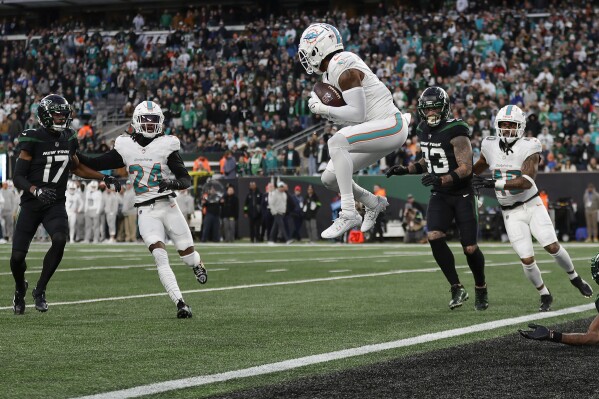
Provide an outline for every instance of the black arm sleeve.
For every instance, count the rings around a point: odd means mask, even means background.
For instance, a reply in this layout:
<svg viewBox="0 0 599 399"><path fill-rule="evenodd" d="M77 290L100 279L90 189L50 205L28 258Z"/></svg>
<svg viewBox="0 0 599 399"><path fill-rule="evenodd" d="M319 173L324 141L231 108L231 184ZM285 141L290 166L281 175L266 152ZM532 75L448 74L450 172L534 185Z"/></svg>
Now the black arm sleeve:
<svg viewBox="0 0 599 399"><path fill-rule="evenodd" d="M191 186L191 178L178 151L173 151L169 156L167 160L167 165L173 173L182 186L180 189L185 189Z"/></svg>
<svg viewBox="0 0 599 399"><path fill-rule="evenodd" d="M89 157L84 155L80 153L77 153L77 157L81 163L90 168L97 171L102 170L117 169L126 166L120 154L114 149L113 149L108 152L98 157Z"/></svg>
<svg viewBox="0 0 599 399"><path fill-rule="evenodd" d="M31 161L20 158L17 158L13 178L13 182L15 187L26 192L30 192L30 188L34 185L28 181L27 177L30 167Z"/></svg>

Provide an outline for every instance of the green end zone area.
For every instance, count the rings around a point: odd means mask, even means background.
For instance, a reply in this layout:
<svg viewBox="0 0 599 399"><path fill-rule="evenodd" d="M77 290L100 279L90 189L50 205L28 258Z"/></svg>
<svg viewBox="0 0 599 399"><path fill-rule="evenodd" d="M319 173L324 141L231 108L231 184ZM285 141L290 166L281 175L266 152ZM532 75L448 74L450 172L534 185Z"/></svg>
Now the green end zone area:
<svg viewBox="0 0 599 399"><path fill-rule="evenodd" d="M450 298L449 287L433 259L428 246L392 244L380 245L219 245L197 246L209 272L208 285L198 285L190 268L184 266L171 246L168 253L185 300L193 309L193 319L176 320L176 308L161 286L151 255L142 245L68 245L64 260L46 290L50 309L45 315L32 309L31 291L39 275L47 244L34 244L27 259L29 287L26 315L13 316L11 306L14 285L8 264L10 246L0 247L5 266L0 274L0 326L0 380L5 382L2 397L73 397L102 393L172 380L223 373L283 361L410 338L514 317L537 314L539 295L524 276L519 261L508 244L480 244L486 259L490 306L486 312L475 312L473 280L459 246L453 245L460 277L471 297L462 308L450 311L447 305ZM523 325L498 328L362 355L260 376L237 379L157 394L148 397L198 398L330 372L511 334ZM581 296L549 255L535 247L545 282L554 296L554 311L593 302ZM598 251L592 246L565 244L580 275L591 284L589 260ZM543 320L546 325L592 317L597 312L590 310Z"/></svg>

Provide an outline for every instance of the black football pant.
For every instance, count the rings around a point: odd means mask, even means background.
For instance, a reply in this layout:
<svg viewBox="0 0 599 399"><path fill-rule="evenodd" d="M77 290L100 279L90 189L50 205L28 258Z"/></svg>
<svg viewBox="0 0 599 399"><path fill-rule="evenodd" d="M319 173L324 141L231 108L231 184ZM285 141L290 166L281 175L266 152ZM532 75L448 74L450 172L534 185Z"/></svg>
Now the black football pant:
<svg viewBox="0 0 599 399"><path fill-rule="evenodd" d="M45 228L51 238L52 244L44 258L42 272L36 286L38 292L45 291L47 284L58 267L62 259L68 235L68 219L64 203L52 204L54 205L40 207L32 206L21 206L15 227L10 264L12 273L15 280L16 288L20 290L24 290L26 265L25 259L32 241L40 224Z"/></svg>

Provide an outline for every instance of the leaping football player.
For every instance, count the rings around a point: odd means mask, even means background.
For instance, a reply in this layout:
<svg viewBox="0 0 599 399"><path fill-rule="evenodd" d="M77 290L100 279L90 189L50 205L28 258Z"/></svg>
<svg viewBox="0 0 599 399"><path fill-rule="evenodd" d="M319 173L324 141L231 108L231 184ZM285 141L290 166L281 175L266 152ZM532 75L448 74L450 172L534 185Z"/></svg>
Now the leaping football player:
<svg viewBox="0 0 599 399"><path fill-rule="evenodd" d="M170 266L168 255L165 248L166 234L172 239L182 261L192 269L199 283L204 284L207 280L207 273L199 254L194 248L193 239L186 220L175 200L175 191L186 189L191 185L191 179L179 154L180 144L178 137L163 134L164 115L159 105L152 101L143 101L134 110L132 121L133 133L119 136L116 140L114 149L96 158L81 157L81 162L95 170L116 169L126 167L136 195L135 206L138 210L138 218L139 230L145 244L154 257L160 280L172 301L177 305L177 318L192 318L191 309L184 301L175 276ZM173 173L175 178L171 179Z"/></svg>
<svg viewBox="0 0 599 399"><path fill-rule="evenodd" d="M473 184L475 188L493 188L501 206L504 223L511 245L520 258L524 273L540 294L540 304L539 311L543 312L551 309L553 297L544 282L534 256L532 236L537 240L567 274L572 284L586 297L590 297L594 291L577 273L568 252L559 244L549 215L539 195L535 180L540 160L541 144L538 139L523 137L526 124L526 116L517 105L509 105L500 109L495 119L496 136L489 136L482 141L481 156L473 168L474 174L479 175L490 168L493 178L484 178L475 175Z"/></svg>
<svg viewBox="0 0 599 399"><path fill-rule="evenodd" d="M311 112L337 122L349 125L341 129L328 140L328 146L331 159L321 177L323 183L328 189L341 193L341 213L331 226L322 232L321 236L326 239L336 238L355 227L361 226L361 232L369 231L374 225L377 217L388 205L386 197L378 197L356 184L352 179L353 173L372 164L391 152L399 148L406 140L411 116L407 114L403 115L395 105L390 92L358 55L345 51L340 33L334 26L324 23L313 23L302 33L298 52L299 60L307 73L321 75L323 82L331 85L341 91L346 105L339 107L326 106L313 91L309 103ZM355 207L355 200L360 202L367 208L363 222Z"/></svg>

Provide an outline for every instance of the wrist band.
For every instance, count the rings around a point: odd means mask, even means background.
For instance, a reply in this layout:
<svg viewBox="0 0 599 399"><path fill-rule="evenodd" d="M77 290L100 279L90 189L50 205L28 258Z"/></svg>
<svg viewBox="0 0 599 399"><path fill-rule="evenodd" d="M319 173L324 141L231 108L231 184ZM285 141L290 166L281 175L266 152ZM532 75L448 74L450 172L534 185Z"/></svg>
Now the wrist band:
<svg viewBox="0 0 599 399"><path fill-rule="evenodd" d="M551 330L550 331L550 335L549 339L553 342L561 343L562 339L562 334L563 333Z"/></svg>
<svg viewBox="0 0 599 399"><path fill-rule="evenodd" d="M415 174L422 174L424 171L424 169L422 165L418 162L417 162L413 164L416 172Z"/></svg>
<svg viewBox="0 0 599 399"><path fill-rule="evenodd" d="M504 187L506 183L506 181L504 180L496 180L495 185L495 189L502 190Z"/></svg>
<svg viewBox="0 0 599 399"><path fill-rule="evenodd" d="M459 175L454 171L452 171L448 174L452 177L453 183L457 183L460 179Z"/></svg>

